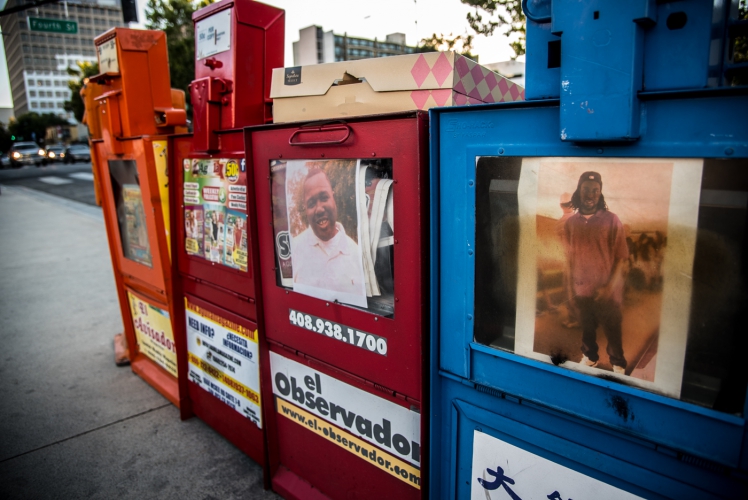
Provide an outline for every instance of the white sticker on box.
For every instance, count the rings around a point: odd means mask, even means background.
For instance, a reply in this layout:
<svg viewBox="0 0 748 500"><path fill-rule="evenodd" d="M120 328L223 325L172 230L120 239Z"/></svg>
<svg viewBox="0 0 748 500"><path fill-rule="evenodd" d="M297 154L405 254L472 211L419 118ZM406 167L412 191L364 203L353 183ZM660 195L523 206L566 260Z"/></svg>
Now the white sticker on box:
<svg viewBox="0 0 748 500"><path fill-rule="evenodd" d="M226 9L198 22L196 26L196 60L200 60L219 53L230 50L231 30L231 15L232 9Z"/></svg>
<svg viewBox="0 0 748 500"><path fill-rule="evenodd" d="M119 73L118 54L117 55L116 37L109 40L96 47L97 51L99 67L101 73Z"/></svg>
<svg viewBox="0 0 748 500"><path fill-rule="evenodd" d="M474 430L471 486L471 500L487 500L508 498L565 500L570 499L585 499L635 500L642 498L611 485L576 471L498 439L488 434Z"/></svg>

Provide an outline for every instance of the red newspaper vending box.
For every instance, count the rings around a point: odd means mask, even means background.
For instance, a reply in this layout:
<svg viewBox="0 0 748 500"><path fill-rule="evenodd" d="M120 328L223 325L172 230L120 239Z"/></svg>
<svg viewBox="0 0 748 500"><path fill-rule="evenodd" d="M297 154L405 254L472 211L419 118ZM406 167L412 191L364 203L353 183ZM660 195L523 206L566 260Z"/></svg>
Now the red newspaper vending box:
<svg viewBox="0 0 748 500"><path fill-rule="evenodd" d="M185 110L174 106L170 83L165 33L158 31L113 28L95 39L100 72L90 80L101 85L101 94L94 99L96 116L101 128L101 138L92 140L94 164L98 170L104 214L125 332L129 348L132 369L180 409L182 418L189 417L185 381L178 379L178 364L185 363L185 346L176 341L173 335L174 310L169 239L169 212L167 166L167 135L182 131L186 118Z"/></svg>
<svg viewBox="0 0 748 500"><path fill-rule="evenodd" d="M185 340L188 350L188 363L183 374L188 381L188 391L194 413L262 466L266 465L266 458L260 390L260 344L263 340L258 328L257 298L258 260L256 256L256 224L251 176L246 169L243 129L246 125L267 123L271 120L270 81L272 69L283 65L284 11L261 3L247 0L223 0L193 13L196 43L195 78L189 89L193 110L193 134L173 137L171 172L175 226L173 245L179 277L180 300L177 324L177 337Z"/></svg>
<svg viewBox="0 0 748 500"><path fill-rule="evenodd" d="M263 387L273 488L289 498L301 498L318 493L331 498L418 498L421 492L421 459L425 429L420 411L427 409L425 386L427 277L427 215L428 115L423 112L407 112L316 124L282 124L246 128L245 141L255 179L265 335L273 351L269 365L263 367ZM384 429L404 418L372 413L379 398L404 409L418 426L406 443L383 438ZM281 365L283 356L315 367L335 380L333 393L326 392L323 403L311 388L315 376L297 375L294 383ZM333 442L305 419L288 416L313 414L346 440ZM390 466L363 456L358 443L363 441ZM359 413L341 409L349 398L362 401ZM284 377L290 381L290 396L280 384ZM311 391L308 400L297 397L300 390ZM408 462L410 468L405 469L390 457ZM380 439L376 438L375 424L380 427Z"/></svg>

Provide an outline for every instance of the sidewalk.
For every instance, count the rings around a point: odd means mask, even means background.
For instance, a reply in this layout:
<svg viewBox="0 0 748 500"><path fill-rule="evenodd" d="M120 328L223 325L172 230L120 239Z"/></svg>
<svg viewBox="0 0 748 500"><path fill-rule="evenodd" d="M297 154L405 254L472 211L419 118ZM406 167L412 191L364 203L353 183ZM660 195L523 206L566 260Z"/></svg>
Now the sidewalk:
<svg viewBox="0 0 748 500"><path fill-rule="evenodd" d="M231 498L280 499L262 488L262 469L197 418L180 422L177 409L127 368L116 368L113 359L113 336L122 329L103 220L100 209L29 190L3 186L0 196L0 498L134 498L227 499Z"/></svg>

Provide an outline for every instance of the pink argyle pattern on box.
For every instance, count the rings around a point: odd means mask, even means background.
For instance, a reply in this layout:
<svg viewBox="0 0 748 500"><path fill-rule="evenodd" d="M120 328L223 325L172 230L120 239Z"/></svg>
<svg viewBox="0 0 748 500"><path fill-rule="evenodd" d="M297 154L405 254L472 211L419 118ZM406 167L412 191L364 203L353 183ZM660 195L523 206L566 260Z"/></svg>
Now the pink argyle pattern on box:
<svg viewBox="0 0 748 500"><path fill-rule="evenodd" d="M455 76L456 80L453 87L456 91L467 96L465 104L469 103L476 104L470 100L487 103L510 102L524 99L524 92L523 88L467 58L455 54L456 61L455 66L457 70ZM458 104L456 98L454 104Z"/></svg>
<svg viewBox="0 0 748 500"><path fill-rule="evenodd" d="M411 70L411 74L415 82L419 88L420 88L431 73L434 77L440 87L452 73L452 64L450 63L446 53L440 53L433 65L434 66L430 66L425 56L422 53L417 59ZM468 71L470 70L467 67L463 68Z"/></svg>
<svg viewBox="0 0 748 500"><path fill-rule="evenodd" d="M451 89L435 89L433 90L422 90L412 91L410 95L413 102L418 110L425 110L435 106L442 106L449 105L449 100L453 92Z"/></svg>
<svg viewBox="0 0 748 500"><path fill-rule="evenodd" d="M451 77L452 81L452 89L414 90L411 94L411 98L418 109L427 109L435 105L439 106L450 105L467 105L485 103L510 102L524 100L524 89L505 78L471 60L454 53L454 68L447 53L440 53L432 64L428 63L433 60L432 54L420 54L413 65L410 72L418 88L422 87L431 74L440 87Z"/></svg>

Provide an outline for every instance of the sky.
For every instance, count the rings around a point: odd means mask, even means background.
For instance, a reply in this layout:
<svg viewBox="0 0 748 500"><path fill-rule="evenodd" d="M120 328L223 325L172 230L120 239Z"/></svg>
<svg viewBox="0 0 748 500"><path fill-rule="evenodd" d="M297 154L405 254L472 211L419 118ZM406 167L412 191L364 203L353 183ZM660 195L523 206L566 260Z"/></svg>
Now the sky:
<svg viewBox="0 0 748 500"><path fill-rule="evenodd" d="M415 46L420 40L433 34L462 34L470 31L465 16L471 9L457 0L377 0L372 2L357 0L264 0L264 3L284 9L286 14L285 66L293 66L292 43L299 39L298 30L311 25L321 26L325 31L331 30L337 34L347 33L352 36L383 40L387 34L399 32L406 34L406 44ZM479 36L475 38L473 53L478 55L482 64L509 60L513 54L507 38L499 33L490 38ZM0 107L12 107L4 48L0 46ZM138 0L140 25L144 24L146 0ZM6 0L0 0L0 6L4 6Z"/></svg>

